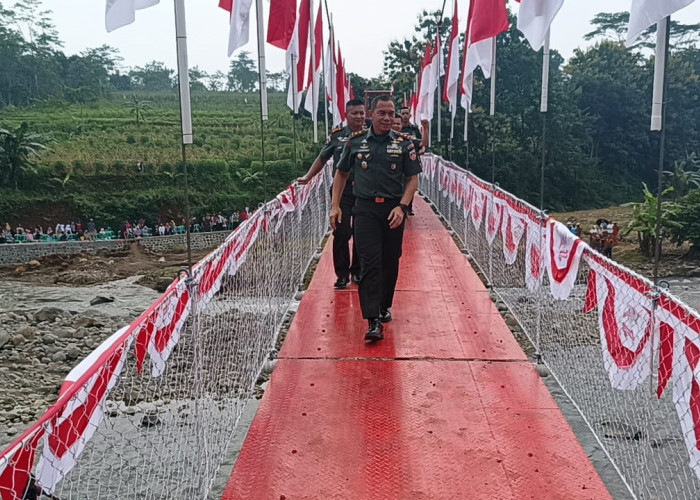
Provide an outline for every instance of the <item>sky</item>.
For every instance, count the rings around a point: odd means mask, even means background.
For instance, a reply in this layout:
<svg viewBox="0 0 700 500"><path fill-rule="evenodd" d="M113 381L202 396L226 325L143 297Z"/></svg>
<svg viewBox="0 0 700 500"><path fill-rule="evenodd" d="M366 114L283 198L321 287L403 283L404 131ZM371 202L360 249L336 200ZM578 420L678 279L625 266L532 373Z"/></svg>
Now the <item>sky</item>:
<svg viewBox="0 0 700 500"><path fill-rule="evenodd" d="M159 4L137 12L136 22L107 34L104 24L105 0L43 0L44 6L53 12L52 16L64 45L64 50L68 55L105 44L118 49L123 59L123 67L142 66L151 61L161 61L171 68L176 68L174 32L174 9L172 0L160 0ZM383 52L392 40L401 40L412 35L418 14L423 10L433 11L441 8L444 0L327 0L334 22L336 34L346 61L347 70L367 78L380 76L383 65ZM218 7L218 0L185 0L187 25L189 65L210 72L220 70L226 73L230 61L226 54L229 28L228 13ZM583 39L583 35L591 30L589 22L596 13L629 10L632 0L565 0L563 5L551 28L551 46L568 59L576 48L591 44ZM284 69L284 51L266 44L267 69L273 72ZM678 12L673 19L687 24L700 23L700 0ZM255 33L255 1L251 13L251 38L248 44L236 52L247 50L256 59L257 45ZM465 30L468 0L459 0L460 29ZM448 0L445 9L446 16L452 16L452 0ZM517 11L515 0L508 0L512 10ZM262 0L266 17L269 0ZM12 4L13 0L0 0L4 4ZM314 6L318 9L318 0L313 0ZM324 30L328 26L324 18Z"/></svg>

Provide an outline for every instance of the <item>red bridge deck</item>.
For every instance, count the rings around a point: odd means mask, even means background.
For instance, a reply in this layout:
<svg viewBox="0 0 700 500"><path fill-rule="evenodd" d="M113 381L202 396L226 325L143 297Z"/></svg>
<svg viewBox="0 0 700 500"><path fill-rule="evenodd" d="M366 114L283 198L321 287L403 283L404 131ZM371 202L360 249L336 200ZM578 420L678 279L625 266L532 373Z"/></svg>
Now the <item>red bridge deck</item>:
<svg viewBox="0 0 700 500"><path fill-rule="evenodd" d="M329 243L294 319L275 370L226 489L223 499L541 499L604 499L611 498L557 406L495 308L484 287L426 202L416 199L416 216L408 221L398 286L392 311L395 320L385 325L385 341L366 347L356 286L343 291L333 291L334 275Z"/></svg>

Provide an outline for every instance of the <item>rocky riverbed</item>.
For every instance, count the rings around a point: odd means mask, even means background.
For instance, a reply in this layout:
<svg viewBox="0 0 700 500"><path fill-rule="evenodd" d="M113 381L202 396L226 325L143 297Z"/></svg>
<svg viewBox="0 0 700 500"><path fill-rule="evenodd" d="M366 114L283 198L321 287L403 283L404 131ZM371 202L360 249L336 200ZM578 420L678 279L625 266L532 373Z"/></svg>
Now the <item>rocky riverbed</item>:
<svg viewBox="0 0 700 500"><path fill-rule="evenodd" d="M40 416L55 401L62 382L70 370L106 338L134 319L160 295L155 290L135 284L141 278L137 276L98 285L70 287L60 286L47 286L15 281L0 281L0 449L8 444Z"/></svg>

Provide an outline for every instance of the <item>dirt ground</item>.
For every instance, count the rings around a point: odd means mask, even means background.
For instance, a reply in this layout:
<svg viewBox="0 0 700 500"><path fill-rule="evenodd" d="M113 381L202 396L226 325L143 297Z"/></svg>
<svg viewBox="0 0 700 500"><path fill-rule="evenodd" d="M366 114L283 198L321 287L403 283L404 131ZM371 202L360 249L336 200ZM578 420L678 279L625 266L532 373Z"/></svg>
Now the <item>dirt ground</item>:
<svg viewBox="0 0 700 500"><path fill-rule="evenodd" d="M94 285L138 275L144 276L139 283L161 291L177 275L177 271L188 266L187 253L178 253L158 254L149 252L133 241L128 250L111 252L101 251L95 254L88 254L64 256L59 255L43 257L29 264L0 266L0 280L19 281L46 285L50 284L63 285ZM209 252L192 250L192 264L194 264Z"/></svg>

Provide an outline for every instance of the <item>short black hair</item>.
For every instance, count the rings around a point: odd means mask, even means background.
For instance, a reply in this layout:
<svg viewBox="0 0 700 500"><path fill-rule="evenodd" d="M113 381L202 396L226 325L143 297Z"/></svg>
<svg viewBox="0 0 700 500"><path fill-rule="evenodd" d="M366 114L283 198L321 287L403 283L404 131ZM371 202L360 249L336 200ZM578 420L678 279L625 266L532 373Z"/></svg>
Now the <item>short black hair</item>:
<svg viewBox="0 0 700 500"><path fill-rule="evenodd" d="M359 99L351 99L346 102L346 109L352 106L363 106L365 105L364 101L363 101Z"/></svg>
<svg viewBox="0 0 700 500"><path fill-rule="evenodd" d="M393 97L391 95L387 94L382 94L377 96L372 100L371 109L374 110L379 102L390 102L394 103Z"/></svg>
<svg viewBox="0 0 700 500"><path fill-rule="evenodd" d="M404 105L402 107L401 105L400 111L403 111L404 109L406 110L410 110L410 108L408 106Z"/></svg>

